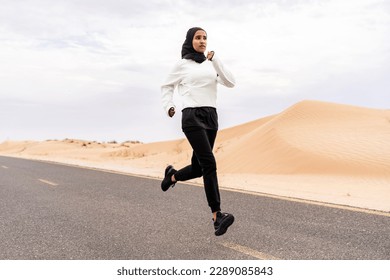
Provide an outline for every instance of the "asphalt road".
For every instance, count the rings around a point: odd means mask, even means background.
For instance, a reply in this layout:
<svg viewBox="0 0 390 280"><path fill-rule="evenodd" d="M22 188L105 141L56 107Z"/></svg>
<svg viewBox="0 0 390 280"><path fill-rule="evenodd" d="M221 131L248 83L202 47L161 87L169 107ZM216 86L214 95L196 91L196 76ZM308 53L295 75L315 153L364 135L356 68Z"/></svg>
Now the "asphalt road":
<svg viewBox="0 0 390 280"><path fill-rule="evenodd" d="M236 221L226 234L220 237L214 236L212 223L203 188L198 186L180 184L164 193L160 189L160 181L156 180L41 162L4 157L0 157L0 259L48 259L111 259L115 260L128 259L231 259L338 259L363 260L376 259L390 260L390 216L335 208L229 191L221 191L223 210L235 214Z"/></svg>

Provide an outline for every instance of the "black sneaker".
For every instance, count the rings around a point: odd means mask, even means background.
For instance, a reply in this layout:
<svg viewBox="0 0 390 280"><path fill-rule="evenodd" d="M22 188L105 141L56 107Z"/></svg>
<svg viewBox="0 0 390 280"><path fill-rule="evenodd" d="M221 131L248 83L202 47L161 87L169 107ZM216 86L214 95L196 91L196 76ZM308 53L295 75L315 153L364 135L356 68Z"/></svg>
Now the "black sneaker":
<svg viewBox="0 0 390 280"><path fill-rule="evenodd" d="M234 217L232 214L226 213L217 212L217 217L215 222L214 220L215 235L218 236L222 235L227 232L228 227L232 225L234 221Z"/></svg>
<svg viewBox="0 0 390 280"><path fill-rule="evenodd" d="M174 174L177 172L173 167L172 165L169 165L165 170L164 178L161 184L161 188L164 192L168 190L169 188L174 186L175 184L175 182L172 182L171 178L173 174Z"/></svg>

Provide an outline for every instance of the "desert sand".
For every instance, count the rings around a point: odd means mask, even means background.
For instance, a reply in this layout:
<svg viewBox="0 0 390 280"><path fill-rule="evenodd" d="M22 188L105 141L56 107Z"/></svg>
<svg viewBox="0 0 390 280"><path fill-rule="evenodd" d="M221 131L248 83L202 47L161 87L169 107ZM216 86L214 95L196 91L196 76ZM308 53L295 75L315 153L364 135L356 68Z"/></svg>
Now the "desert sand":
<svg viewBox="0 0 390 280"><path fill-rule="evenodd" d="M278 114L219 131L214 149L218 167L219 182L222 188L261 194L266 194L356 207L386 212L390 212L390 110L382 110L316 101L302 101ZM139 142L105 143L73 139L38 141L7 141L0 144L0 155L50 161L158 178L162 177L164 168L171 163L177 168L183 167L190 162L192 151L185 138L179 140L144 144ZM201 185L202 180L198 179L191 182ZM160 184L156 181L156 192Z"/></svg>

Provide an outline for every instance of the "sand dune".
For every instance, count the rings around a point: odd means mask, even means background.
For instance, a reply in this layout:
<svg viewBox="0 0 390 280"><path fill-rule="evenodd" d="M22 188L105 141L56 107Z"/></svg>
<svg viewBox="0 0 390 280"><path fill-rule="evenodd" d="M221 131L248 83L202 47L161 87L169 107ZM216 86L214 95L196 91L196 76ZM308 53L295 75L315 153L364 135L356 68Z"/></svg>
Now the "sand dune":
<svg viewBox="0 0 390 280"><path fill-rule="evenodd" d="M390 211L390 110L381 110L315 101L302 101L278 114L220 131L214 149L217 160L221 186L225 187L328 202L355 206L385 211ZM68 139L61 141L50 141L38 142L26 141L20 142L8 141L0 144L0 154L5 155L48 160L108 169L156 177L161 177L162 171L167 164L174 164L177 168L188 164L192 153L190 147L185 139L144 144L134 142L120 143L101 143Z"/></svg>
<svg viewBox="0 0 390 280"><path fill-rule="evenodd" d="M222 172L238 172L282 174L345 174L386 175L390 174L390 111L375 110L342 105L311 101L304 101L293 106L276 116L246 132L238 133L234 141L224 147L225 154L220 155L219 165ZM232 162L232 158L238 159ZM236 127L238 132L240 127Z"/></svg>

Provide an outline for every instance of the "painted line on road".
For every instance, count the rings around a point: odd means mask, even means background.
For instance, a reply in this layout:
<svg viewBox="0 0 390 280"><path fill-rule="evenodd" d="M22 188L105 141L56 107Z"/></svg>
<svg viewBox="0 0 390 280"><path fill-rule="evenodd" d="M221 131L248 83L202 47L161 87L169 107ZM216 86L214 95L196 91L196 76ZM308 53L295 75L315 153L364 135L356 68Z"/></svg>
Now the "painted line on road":
<svg viewBox="0 0 390 280"><path fill-rule="evenodd" d="M5 169L8 169L8 167L3 165L1 167Z"/></svg>
<svg viewBox="0 0 390 280"><path fill-rule="evenodd" d="M47 180L41 179L37 179L41 182L52 186L58 186L58 184Z"/></svg>
<svg viewBox="0 0 390 280"><path fill-rule="evenodd" d="M250 256L261 260L280 260L280 259L268 254L258 251L248 247L237 244L230 242L222 242L218 244L233 250Z"/></svg>

